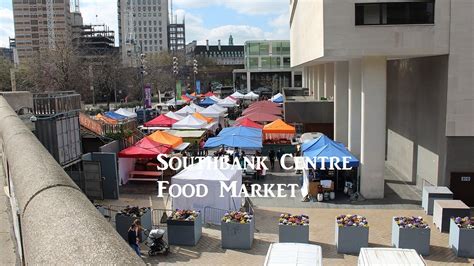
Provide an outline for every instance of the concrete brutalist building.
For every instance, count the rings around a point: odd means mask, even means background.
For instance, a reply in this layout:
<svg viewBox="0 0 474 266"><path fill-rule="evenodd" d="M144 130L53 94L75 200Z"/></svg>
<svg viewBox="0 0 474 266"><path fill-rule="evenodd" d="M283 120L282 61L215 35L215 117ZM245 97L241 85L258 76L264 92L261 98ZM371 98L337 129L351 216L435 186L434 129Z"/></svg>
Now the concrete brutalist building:
<svg viewBox="0 0 474 266"><path fill-rule="evenodd" d="M336 140L345 143L354 154L360 158L361 192L365 198L382 198L384 194L384 169L386 164L397 172L408 182L413 182L419 185L447 185L453 190L454 196L474 205L473 196L469 193L474 187L474 64L474 0L409 0L405 1L345 0L291 0L290 5L291 67L303 68L303 87L308 88L313 98L334 97L334 135Z"/></svg>

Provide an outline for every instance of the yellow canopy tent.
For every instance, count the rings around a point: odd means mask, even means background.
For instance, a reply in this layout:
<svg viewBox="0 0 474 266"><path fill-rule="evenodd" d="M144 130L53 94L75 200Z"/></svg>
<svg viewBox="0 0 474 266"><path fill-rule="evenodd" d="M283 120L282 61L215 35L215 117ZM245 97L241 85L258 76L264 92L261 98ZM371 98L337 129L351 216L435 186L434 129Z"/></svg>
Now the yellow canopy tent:
<svg viewBox="0 0 474 266"><path fill-rule="evenodd" d="M163 144L169 145L175 148L179 146L183 143L183 141L181 137L178 137L163 131L157 131L146 137L156 142Z"/></svg>

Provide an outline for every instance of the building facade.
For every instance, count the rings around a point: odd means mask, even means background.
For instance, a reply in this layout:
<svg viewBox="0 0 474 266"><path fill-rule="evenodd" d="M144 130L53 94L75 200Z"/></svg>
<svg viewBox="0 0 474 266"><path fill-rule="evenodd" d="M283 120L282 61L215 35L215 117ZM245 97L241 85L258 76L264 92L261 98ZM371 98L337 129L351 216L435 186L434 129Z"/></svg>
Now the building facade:
<svg viewBox="0 0 474 266"><path fill-rule="evenodd" d="M463 187L474 187L474 160L472 154L474 147L474 55L474 25L471 18L474 13L474 2L469 0L450 0L442 1L426 0L386 1L364 0L292 0L290 6L291 67L303 67L303 86L308 88L314 99L334 97L334 135L336 140L344 143L361 160L360 175L360 191L365 198L382 198L384 194L384 173L386 165L397 172L406 182L412 182L418 185L449 185L455 194L461 197Z"/></svg>
<svg viewBox="0 0 474 266"><path fill-rule="evenodd" d="M14 26L15 30L16 48L20 62L25 59L32 56L34 52L43 51L55 46L57 44L67 41L70 36L71 30L71 22L70 1L33 1L13 0Z"/></svg>
<svg viewBox="0 0 474 266"><path fill-rule="evenodd" d="M297 69L291 69L290 58L290 41L272 40L259 40L254 41L247 41L244 45L244 69L238 69L234 70L234 85L237 90L242 91L269 91L273 93L280 92L283 87L301 87L301 72Z"/></svg>
<svg viewBox="0 0 474 266"><path fill-rule="evenodd" d="M206 39L206 45L197 45L197 41L194 41L186 45L186 54L188 59L201 58L205 58L209 59L213 61L218 65L230 65L238 67L244 67L244 45L233 45L232 41L232 36L230 36L228 45L221 45L221 41L219 39L217 45L209 45L209 41Z"/></svg>
<svg viewBox="0 0 474 266"><path fill-rule="evenodd" d="M122 61L125 66L132 66L139 54L155 53L168 50L168 36L167 32L168 26L168 0L118 0L118 10L119 40L121 51Z"/></svg>
<svg viewBox="0 0 474 266"><path fill-rule="evenodd" d="M174 21L168 25L167 33L168 35L168 49L171 51L180 51L184 52L185 50L186 45L185 36L185 24L184 19L182 23L178 23Z"/></svg>

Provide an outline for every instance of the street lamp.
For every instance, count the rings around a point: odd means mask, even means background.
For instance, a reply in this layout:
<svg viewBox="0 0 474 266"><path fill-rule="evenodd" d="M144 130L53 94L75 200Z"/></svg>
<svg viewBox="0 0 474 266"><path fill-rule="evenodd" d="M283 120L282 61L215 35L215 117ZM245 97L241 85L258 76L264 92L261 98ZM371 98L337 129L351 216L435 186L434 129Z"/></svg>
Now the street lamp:
<svg viewBox="0 0 474 266"><path fill-rule="evenodd" d="M193 67L194 79L194 83L193 85L195 89L195 93L196 91L196 76L198 73L198 62L195 58L193 61Z"/></svg>
<svg viewBox="0 0 474 266"><path fill-rule="evenodd" d="M179 64L178 59L175 55L172 60L173 60L173 74L175 78L174 90L175 100L175 107L177 104L177 90L176 85L179 72Z"/></svg>

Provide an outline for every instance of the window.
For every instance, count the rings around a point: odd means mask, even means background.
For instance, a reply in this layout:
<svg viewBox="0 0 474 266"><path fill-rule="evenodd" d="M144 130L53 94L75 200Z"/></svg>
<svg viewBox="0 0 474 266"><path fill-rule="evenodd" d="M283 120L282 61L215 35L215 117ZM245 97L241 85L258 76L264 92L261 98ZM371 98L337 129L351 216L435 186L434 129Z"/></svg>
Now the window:
<svg viewBox="0 0 474 266"><path fill-rule="evenodd" d="M281 42L273 42L272 45L272 55L280 55L281 53Z"/></svg>
<svg viewBox="0 0 474 266"><path fill-rule="evenodd" d="M258 68L258 57L253 57L249 58L249 69L254 69Z"/></svg>
<svg viewBox="0 0 474 266"><path fill-rule="evenodd" d="M248 46L248 54L251 55L258 55L259 53L259 44L257 43L249 43Z"/></svg>
<svg viewBox="0 0 474 266"><path fill-rule="evenodd" d="M271 68L280 68L281 64L281 58L279 57L271 57Z"/></svg>
<svg viewBox="0 0 474 266"><path fill-rule="evenodd" d="M267 43L261 43L259 47L259 54L262 55L268 55L269 53L269 44Z"/></svg>
<svg viewBox="0 0 474 266"><path fill-rule="evenodd" d="M271 68L271 61L270 57L261 57L261 68L265 68L266 69Z"/></svg>
<svg viewBox="0 0 474 266"><path fill-rule="evenodd" d="M283 60L283 67L285 68L289 68L290 66L290 57L284 57Z"/></svg>
<svg viewBox="0 0 474 266"><path fill-rule="evenodd" d="M387 25L410 24L434 24L434 14L435 0L418 0L420 1L406 2L374 3L359 3L355 4L355 25Z"/></svg>

